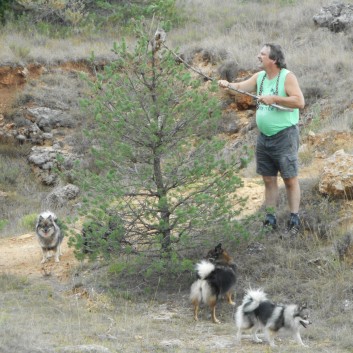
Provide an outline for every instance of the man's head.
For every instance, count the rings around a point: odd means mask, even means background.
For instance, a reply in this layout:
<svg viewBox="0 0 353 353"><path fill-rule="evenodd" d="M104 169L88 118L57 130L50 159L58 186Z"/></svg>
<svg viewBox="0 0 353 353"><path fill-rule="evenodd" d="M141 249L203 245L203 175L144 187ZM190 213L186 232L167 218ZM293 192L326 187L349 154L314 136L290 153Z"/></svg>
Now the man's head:
<svg viewBox="0 0 353 353"><path fill-rule="evenodd" d="M286 66L284 54L282 49L280 45L268 43L267 43L263 46L270 49L269 54L269 58L272 60L274 60L278 68L286 68Z"/></svg>

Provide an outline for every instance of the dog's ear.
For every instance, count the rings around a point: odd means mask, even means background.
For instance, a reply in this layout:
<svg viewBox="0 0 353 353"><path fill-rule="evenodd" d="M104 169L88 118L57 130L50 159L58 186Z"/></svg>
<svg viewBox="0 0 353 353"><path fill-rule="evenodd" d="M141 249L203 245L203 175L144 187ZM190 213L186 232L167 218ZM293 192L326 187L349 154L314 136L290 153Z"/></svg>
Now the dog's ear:
<svg viewBox="0 0 353 353"><path fill-rule="evenodd" d="M215 251L217 252L222 251L222 244L220 243L215 247Z"/></svg>
<svg viewBox="0 0 353 353"><path fill-rule="evenodd" d="M305 303L301 303L299 306L299 309L300 311L308 308L307 302L303 302Z"/></svg>

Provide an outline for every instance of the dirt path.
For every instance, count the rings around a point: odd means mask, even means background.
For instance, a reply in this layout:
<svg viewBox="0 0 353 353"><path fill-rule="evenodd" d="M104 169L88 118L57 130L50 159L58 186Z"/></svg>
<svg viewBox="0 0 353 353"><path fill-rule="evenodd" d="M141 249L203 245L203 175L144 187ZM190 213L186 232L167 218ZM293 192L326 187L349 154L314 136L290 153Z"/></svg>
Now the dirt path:
<svg viewBox="0 0 353 353"><path fill-rule="evenodd" d="M42 255L40 247L34 232L22 235L0 238L0 273L9 273L28 277L33 279L45 276L52 276L60 281L64 282L69 279L70 274L73 269L78 263L73 254L73 249L68 247L67 243L68 239L65 237L63 241L62 248L63 255L61 256L59 264L54 262L54 258L50 258L47 263L41 264ZM247 196L251 202L248 202L242 214L242 215L254 213L261 205L263 201L263 186L257 177L250 179L244 179L244 187L237 191L238 195L246 197Z"/></svg>
<svg viewBox="0 0 353 353"><path fill-rule="evenodd" d="M55 263L53 256L46 264L41 264L42 254L41 249L34 233L24 234L25 235L2 238L0 240L0 269L1 273L6 273L20 275L34 279L39 277L48 276L53 276L62 281L67 280L70 273L73 268L77 263L72 250L67 244L67 238L64 238L62 246L62 250L63 254L60 259L60 263Z"/></svg>

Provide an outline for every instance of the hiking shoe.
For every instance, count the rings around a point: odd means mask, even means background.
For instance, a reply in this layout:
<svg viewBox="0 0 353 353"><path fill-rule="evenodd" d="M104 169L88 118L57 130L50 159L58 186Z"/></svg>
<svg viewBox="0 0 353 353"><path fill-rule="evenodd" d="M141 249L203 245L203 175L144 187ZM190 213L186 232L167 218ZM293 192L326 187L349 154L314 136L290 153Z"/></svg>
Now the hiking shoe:
<svg viewBox="0 0 353 353"><path fill-rule="evenodd" d="M287 224L287 228L286 232L290 234L290 236L294 237L297 236L300 230L300 220L298 215L296 214L291 214L290 220L289 220Z"/></svg>
<svg viewBox="0 0 353 353"><path fill-rule="evenodd" d="M277 223L276 216L272 214L267 214L264 221L263 222L263 226L270 229L275 230L277 229Z"/></svg>

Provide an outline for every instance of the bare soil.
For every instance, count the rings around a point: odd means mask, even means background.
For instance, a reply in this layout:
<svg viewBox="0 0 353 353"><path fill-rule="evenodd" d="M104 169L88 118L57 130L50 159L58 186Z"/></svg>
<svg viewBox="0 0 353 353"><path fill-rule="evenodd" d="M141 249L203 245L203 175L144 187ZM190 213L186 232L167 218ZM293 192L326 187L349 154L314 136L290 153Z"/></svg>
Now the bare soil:
<svg viewBox="0 0 353 353"><path fill-rule="evenodd" d="M44 276L52 276L56 278L60 281L66 281L73 268L77 263L73 254L73 251L67 245L67 238L64 238L62 246L62 255L59 263L55 263L53 258L50 258L48 262L41 264L42 254L41 249L34 233L30 233L22 235L4 238L0 239L0 251L1 255L0 260L0 271L3 273L13 274L17 275L24 276L30 279L37 279Z"/></svg>

